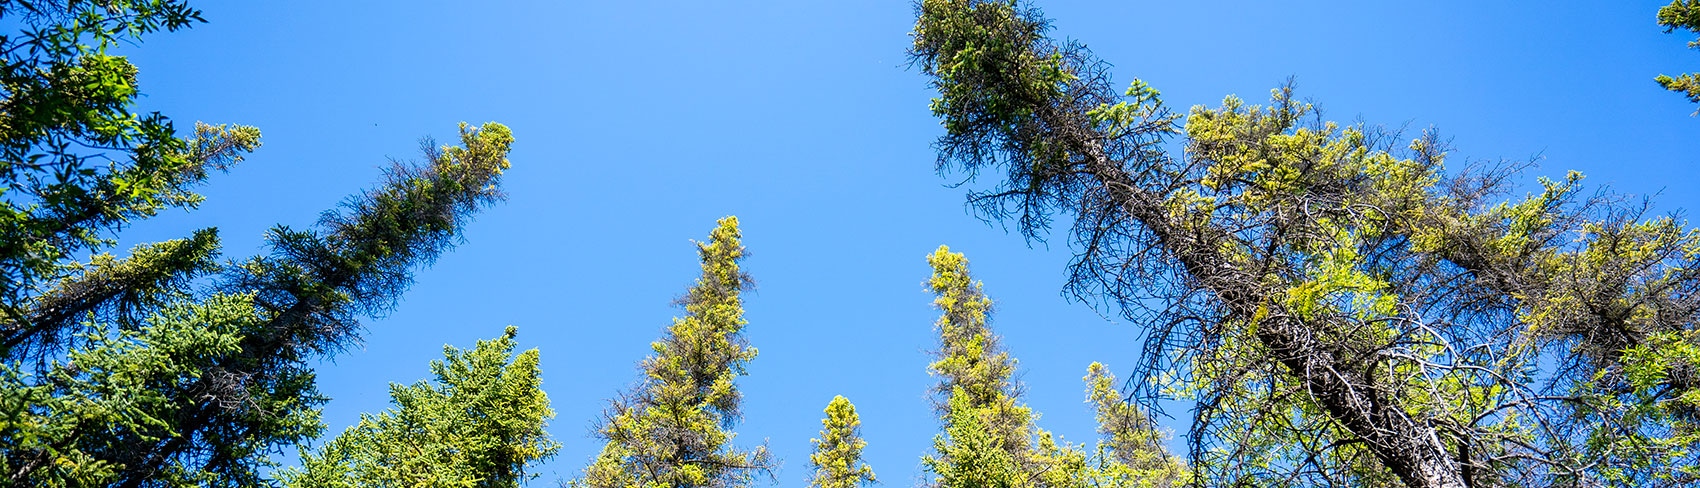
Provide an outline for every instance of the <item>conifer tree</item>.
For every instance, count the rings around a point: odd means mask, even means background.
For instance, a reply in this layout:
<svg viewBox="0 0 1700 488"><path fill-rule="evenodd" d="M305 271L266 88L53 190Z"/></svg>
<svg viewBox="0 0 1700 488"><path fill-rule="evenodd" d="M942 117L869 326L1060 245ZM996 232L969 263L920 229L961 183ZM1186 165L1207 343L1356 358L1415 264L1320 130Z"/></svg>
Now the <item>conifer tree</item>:
<svg viewBox="0 0 1700 488"><path fill-rule="evenodd" d="M139 92L136 66L109 51L119 45L138 42L151 33L182 30L202 21L200 12L180 0L60 1L16 0L0 2L0 23L8 32L0 36L0 360L40 365L82 339L78 327L91 314L100 321L133 329L185 284L214 270L217 235L209 229L183 239L138 247L124 259L103 253L115 243L114 233L126 224L174 208L195 208L204 198L194 190L215 172L228 169L260 145L260 133L254 127L196 124L190 134L180 134L171 120L161 114L132 112ZM76 258L83 253L95 254L85 262Z"/></svg>
<svg viewBox="0 0 1700 488"><path fill-rule="evenodd" d="M251 127L197 124L191 133L181 135L166 116L132 112L138 93L137 68L112 50L156 32L181 30L204 19L182 0L45 1L0 1L0 21L10 32L0 36L0 270L0 486L250 486L261 485L273 451L318 434L318 395L309 363L358 340L358 317L386 312L407 284L412 270L451 246L471 213L495 201L512 134L498 124L462 129L462 147L427 148L427 162L395 167L382 187L356 196L309 231L275 227L267 236L273 252L238 264L220 264L217 230L203 229L181 239L136 246L126 257L107 254L122 226L172 208L193 208L203 200L194 188L259 146L259 131Z"/></svg>
<svg viewBox="0 0 1700 488"><path fill-rule="evenodd" d="M751 279L738 268L744 251L736 217L721 218L706 243L696 243L703 273L682 299L686 315L675 319L664 338L651 344L654 354L640 363L645 378L630 392L612 401L596 433L607 444L574 486L600 488L715 488L747 486L757 474L771 472L771 458L765 446L749 450L734 448L732 427L739 419L740 394L734 382L758 351L745 342L741 293L752 285Z"/></svg>
<svg viewBox="0 0 1700 488"><path fill-rule="evenodd" d="M1137 404L1127 401L1126 397L1116 386L1116 379L1107 366L1094 361L1089 367L1086 377L1088 400L1095 408L1098 428L1101 438L1089 461L1088 476L1094 486L1124 488L1178 487L1188 483L1190 472L1180 459L1169 454L1163 445L1164 439L1146 414Z"/></svg>
<svg viewBox="0 0 1700 488"><path fill-rule="evenodd" d="M358 339L359 316L386 312L409 282L412 270L451 246L473 212L501 197L496 188L513 137L506 127L492 122L476 129L462 126L460 147L427 148L428 161L416 166L397 165L383 186L350 199L341 211L324 214L315 230L295 230L279 226L267 234L274 253L223 267L210 262L218 243L210 230L191 238L137 249L143 260L187 249L198 272L222 271L210 292L169 286L129 302L137 323L86 319L76 325L81 342L71 345L63 360L39 360L36 368L16 358L0 367L0 466L15 486L253 486L263 483L271 452L320 434L319 407L325 400L317 391L309 361L327 356ZM93 278L66 281L70 286L124 274L122 262L98 259ZM113 285L123 297L144 292Z"/></svg>
<svg viewBox="0 0 1700 488"><path fill-rule="evenodd" d="M1037 414L1018 400L1018 388L1013 379L1016 364L987 325L992 303L982 290L982 285L969 276L966 257L943 246L927 257L934 271L928 285L937 296L933 303L944 312L936 324L942 346L929 370L941 380L935 392L945 432L935 439L935 453L923 457L923 466L934 475L933 485L940 488L983 487L1070 486L1078 483L1086 465L1083 453L1057 444L1050 433L1034 426Z"/></svg>
<svg viewBox="0 0 1700 488"><path fill-rule="evenodd" d="M512 488L529 479L524 469L530 464L553 455L559 448L543 428L554 414L541 387L536 348L514 355L516 328L511 326L496 340L480 340L471 352L448 346L444 348L445 359L430 363L435 385L424 381L411 385L391 384L390 392L393 408L375 415L363 415L359 423L316 451L302 450L302 467L284 472L284 485L293 488L404 486L461 486L487 488Z"/></svg>
<svg viewBox="0 0 1700 488"><path fill-rule="evenodd" d="M816 450L810 457L810 464L816 470L809 486L816 488L853 488L877 482L872 467L862 461L861 453L867 442L860 437L860 421L854 405L843 396L835 396L825 410L826 416L822 421L821 438L812 440Z"/></svg>
<svg viewBox="0 0 1700 488"><path fill-rule="evenodd" d="M1269 106L1254 106L1230 95L1217 108L1195 107L1183 115L1169 109L1156 89L1139 80L1118 94L1105 64L1078 42L1052 40L1042 12L1020 0L922 0L911 53L940 93L929 108L944 124L936 167L998 177L992 187L969 194L983 218L1014 221L1026 238L1043 239L1059 213L1072 223L1068 291L1087 303L1106 304L1146 329L1135 384L1175 386L1135 390L1146 401L1174 392L1198 404L1188 436L1198 483L1228 486L1405 485L1412 487L1666 485L1700 484L1700 245L1700 232L1676 217L1654 215L1642 199L1582 191L1580 173L1540 182L1526 197L1503 201L1522 165L1446 167L1446 145L1431 134L1405 139L1375 126L1326 122L1288 86L1273 90Z"/></svg>

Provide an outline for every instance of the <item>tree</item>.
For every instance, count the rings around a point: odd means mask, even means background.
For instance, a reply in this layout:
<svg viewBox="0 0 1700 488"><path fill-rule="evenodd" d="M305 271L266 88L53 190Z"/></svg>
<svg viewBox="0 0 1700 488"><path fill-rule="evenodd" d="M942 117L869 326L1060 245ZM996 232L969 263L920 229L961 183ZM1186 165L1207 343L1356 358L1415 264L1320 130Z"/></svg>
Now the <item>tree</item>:
<svg viewBox="0 0 1700 488"><path fill-rule="evenodd" d="M427 148L427 162L394 167L383 187L351 199L308 232L278 226L268 236L274 253L239 263L220 264L216 229L202 229L183 239L137 246L124 258L104 253L124 225L170 208L192 208L202 200L193 188L259 146L259 130L250 127L197 125L193 134L182 138L165 116L130 112L137 95L135 66L108 49L157 31L176 31L202 20L199 12L176 0L38 2L25 0L0 3L0 16L20 31L0 38L0 182L0 381L0 464L11 486L250 486L260 483L273 451L318 434L318 396L307 362L358 340L358 317L387 311L409 280L411 270L451 246L472 212L495 201L512 134L498 123L461 131L463 147ZM72 257L83 252L96 253L84 262Z"/></svg>
<svg viewBox="0 0 1700 488"><path fill-rule="evenodd" d="M703 273L681 300L687 314L682 318L675 318L665 337L651 345L655 353L640 364L646 377L629 393L611 402L596 434L606 441L604 449L574 485L599 488L724 487L747 486L757 473L771 472L772 462L765 446L743 451L730 444L735 435L730 429L739 418L740 393L735 385L736 378L745 374L745 366L758 352L748 345L742 333L745 323L740 295L753 284L738 266L745 253L736 217L720 218L707 243L696 243Z"/></svg>
<svg viewBox="0 0 1700 488"><path fill-rule="evenodd" d="M396 166L384 186L349 200L343 211L324 214L317 231L298 231L278 226L268 235L274 254L220 267L209 262L218 244L210 230L191 239L141 247L125 266L140 266L155 254L187 246L207 257L194 268L223 271L204 295L186 287L164 289L133 303L160 305L123 311L145 317L139 326L85 317L78 335L84 341L68 350L65 359L15 358L0 369L1 450L13 483L36 486L174 486L178 485L251 486L260 483L264 469L275 465L268 454L317 435L323 428L318 419L319 396L308 360L330 354L358 339L358 316L387 311L408 283L412 266L429 261L452 244L472 212L498 198L496 179L508 165L505 156L512 139L506 127L492 123L478 129L462 128L462 146L428 150L431 161L422 167ZM85 283L121 273L111 272L64 283ZM120 296L140 292L109 283ZM44 365L34 374L23 364L33 361Z"/></svg>
<svg viewBox="0 0 1700 488"><path fill-rule="evenodd" d="M819 439L812 439L816 451L810 456L810 465L816 470L809 486L816 488L855 488L877 482L873 469L862 460L861 453L867 442L860 437L861 422L853 404L843 396L835 396L825 410L827 416L822 421L823 425Z"/></svg>
<svg viewBox="0 0 1700 488"><path fill-rule="evenodd" d="M1657 14L1657 22L1668 33L1681 29L1694 33L1700 33L1700 1L1692 0L1673 0L1670 4L1660 8ZM1700 73L1685 73L1674 77L1660 74L1655 80L1665 89L1684 94L1690 102L1700 103ZM1700 48L1700 39L1688 43L1689 48Z"/></svg>
<svg viewBox="0 0 1700 488"><path fill-rule="evenodd" d="M1183 118L1164 106L1157 90L1136 80L1122 97L1113 93L1107 68L1080 44L1052 42L1040 12L1015 1L923 0L911 55L941 94L931 104L947 131L939 141L939 168L973 175L1002 172L996 187L968 196L984 218L1013 220L1028 239L1044 239L1054 214L1064 213L1072 222L1068 293L1090 303L1103 303L1147 329L1134 385L1173 384L1197 405L1188 435L1198 482L1223 485L1392 484L1425 487L1551 484L1682 484L1695 482L1700 351L1700 234L1674 218L1652 216L1648 206L1603 193L1584 197L1576 173L1524 199L1495 204L1521 166L1470 166L1449 175L1442 167L1445 150L1430 133L1401 146L1395 133L1322 121L1287 88L1277 89L1268 107L1255 107L1229 96L1218 109L1194 108ZM1162 396L1152 385L1131 392L1146 402ZM1183 156L1170 156L1171 138L1182 135Z"/></svg>
<svg viewBox="0 0 1700 488"><path fill-rule="evenodd" d="M1127 401L1120 389L1116 387L1116 378L1107 366L1094 362L1089 365L1086 377L1088 400L1095 408L1101 438L1087 464L1087 477L1092 485L1098 487L1134 488L1169 487L1183 486L1189 482L1190 470L1180 459L1169 454L1163 444L1165 440L1146 413L1136 404Z"/></svg>
<svg viewBox="0 0 1700 488"><path fill-rule="evenodd" d="M1013 379L1016 364L987 325L992 302L968 273L966 257L943 246L927 257L934 270L928 285L937 296L934 304L944 312L937 323L942 347L929 369L942 379L934 394L943 399L938 408L944 424L943 434L935 438L935 453L923 457L923 466L935 475L934 487L1070 487L1090 483L1096 486L1136 486L1157 481L1122 466L1110 448L1102 448L1094 459L1074 446L1058 443L1051 433L1034 426L1038 414L1019 402L1019 389ZM1159 440L1149 425L1101 415L1100 420L1118 420L1122 423L1102 425L1100 430L1132 439L1136 430L1148 433L1140 439ZM1155 451L1161 460L1169 459L1160 445L1141 446ZM1133 406L1114 412L1128 416L1137 411Z"/></svg>
<svg viewBox="0 0 1700 488"><path fill-rule="evenodd" d="M1050 434L1033 426L1036 414L1018 401L1017 386L1013 381L1015 363L987 325L992 302L982 291L982 285L969 277L966 258L943 245L927 257L933 271L928 286L937 296L933 303L944 312L935 324L940 335L940 349L928 370L941 380L934 392L939 412L944 422L944 433L935 439L936 453L923 457L923 467L935 475L934 486L945 488L982 486L993 487L1033 486L1039 473L1054 473L1043 454L1035 451L1034 437L1050 442Z"/></svg>
<svg viewBox="0 0 1700 488"><path fill-rule="evenodd" d="M138 93L135 66L107 51L121 42L139 42L144 34L183 29L201 20L200 12L176 0L49 2L23 0L0 3L0 19L19 31L0 37L0 193L0 357L8 361L48 358L79 338L74 332L88 313L106 322L135 327L163 295L212 270L216 236L209 231L188 239L140 247L126 260L99 253L87 262L76 262L74 254L100 251L113 245L112 233L129 221L150 217L167 208L194 208L203 198L192 190L214 171L227 169L259 146L259 131L251 127L197 124L192 135L180 138L171 121L158 113L137 114L130 111Z"/></svg>
<svg viewBox="0 0 1700 488"><path fill-rule="evenodd" d="M363 415L359 423L316 451L302 450L302 468L285 471L282 478L287 487L420 486L515 487L528 478L524 469L533 462L548 458L560 448L543 429L554 414L540 385L537 349L531 349L514 356L516 328L510 325L500 339L479 341L472 351L463 351L448 345L444 349L445 360L430 363L435 385L424 381L411 385L391 384L390 392L393 408L375 415Z"/></svg>

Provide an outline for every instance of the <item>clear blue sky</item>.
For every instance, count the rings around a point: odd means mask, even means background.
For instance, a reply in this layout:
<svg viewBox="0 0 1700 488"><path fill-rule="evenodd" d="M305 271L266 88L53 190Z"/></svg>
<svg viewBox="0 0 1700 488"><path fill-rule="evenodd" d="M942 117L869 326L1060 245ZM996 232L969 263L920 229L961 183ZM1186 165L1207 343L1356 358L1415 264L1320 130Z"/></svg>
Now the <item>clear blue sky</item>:
<svg viewBox="0 0 1700 488"><path fill-rule="evenodd" d="M387 383L419 381L446 342L464 347L518 324L522 345L541 349L546 389L558 414L550 429L565 447L534 485L574 476L601 446L587 433L608 398L637 380L636 364L678 311L669 305L698 273L692 246L724 214L741 217L759 291L747 300L749 341L762 351L741 383L746 398L739 443L767 442L784 463L777 484L801 487L809 474L807 454L827 400L841 393L856 403L864 421L868 459L888 486L907 486L921 477L918 462L937 429L926 399L928 352L934 345L924 255L942 243L966 253L998 306L994 324L1019 362L1029 404L1042 413L1041 425L1077 442L1094 439L1080 378L1094 359L1125 372L1133 360L1137 325L1107 319L1060 296L1067 247L1036 247L966 214L960 190L934 174L930 142L942 132L927 112L927 79L905 65L913 10L907 1L771 2L390 2L202 2L209 25L152 38L128 52L141 69L144 109L167 113L185 127L194 120L257 125L266 135L260 152L204 189L209 201L198 212L169 214L135 226L124 235L128 242L183 236L192 228L218 226L232 259L261 251L259 236L271 224L309 225L318 213L377 180L387 157L411 158L421 135L451 142L457 122L500 121L516 132L506 203L482 213L466 232L467 242L422 272L394 315L370 322L365 342L318 369L331 434L387 404ZM1542 166L1526 179L1576 169L1622 193L1655 196L1661 211L1700 208L1700 123L1691 104L1653 84L1655 74L1700 70L1700 55L1653 24L1659 0L1620 2L1083 2L1041 1L1059 36L1082 40L1113 66L1119 84L1138 76L1160 88L1171 105L1215 104L1230 93L1256 102L1289 76L1334 119L1438 129L1455 139L1454 160L1542 157Z"/></svg>

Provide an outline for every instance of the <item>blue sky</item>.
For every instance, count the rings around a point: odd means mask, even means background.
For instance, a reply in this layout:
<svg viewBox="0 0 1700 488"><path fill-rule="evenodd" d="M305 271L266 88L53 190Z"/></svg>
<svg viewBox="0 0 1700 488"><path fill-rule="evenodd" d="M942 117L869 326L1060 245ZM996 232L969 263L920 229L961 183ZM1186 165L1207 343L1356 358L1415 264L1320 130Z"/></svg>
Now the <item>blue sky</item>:
<svg viewBox="0 0 1700 488"><path fill-rule="evenodd" d="M263 149L206 188L203 209L140 222L123 235L127 242L172 238L204 226L219 226L232 259L261 251L259 236L272 224L310 225L318 213L377 180L388 159L413 157L421 135L452 142L457 122L501 121L516 132L506 203L482 213L466 232L467 242L423 272L393 315L369 322L365 343L318 368L331 433L387 405L387 383L421 380L445 343L466 347L515 323L523 346L541 349L545 385L558 415L550 429L566 448L539 471L538 487L576 474L601 445L587 435L605 400L637 380L636 364L679 311L669 305L698 273L690 239L702 239L721 215L740 216L759 290L747 300L749 341L761 351L745 379L740 444L767 443L784 463L777 484L801 487L809 474L806 457L826 402L839 393L855 402L864 419L868 458L887 485L911 485L937 428L928 405L927 352L934 346L924 255L942 243L964 252L998 306L994 324L1020 363L1028 403L1043 414L1041 425L1077 442L1094 439L1080 378L1091 360L1125 372L1135 356L1137 325L1108 319L1059 295L1068 248L1035 246L966 214L960 189L934 174L930 142L942 132L927 112L927 80L905 63L913 10L907 1L797 2L353 2L202 2L209 23L125 50L141 69L142 106L179 120L256 125L265 133ZM1700 208L1700 123L1692 105L1652 83L1656 74L1700 70L1700 55L1653 24L1659 1L1514 3L1510 2L1057 2L1038 3L1055 22L1054 35L1081 40L1112 65L1119 85L1137 76L1158 87L1172 106L1213 105L1230 93L1257 103L1288 76L1333 119L1442 130L1456 145L1453 161L1542 158L1523 183L1575 169L1621 193L1654 196L1661 212Z"/></svg>

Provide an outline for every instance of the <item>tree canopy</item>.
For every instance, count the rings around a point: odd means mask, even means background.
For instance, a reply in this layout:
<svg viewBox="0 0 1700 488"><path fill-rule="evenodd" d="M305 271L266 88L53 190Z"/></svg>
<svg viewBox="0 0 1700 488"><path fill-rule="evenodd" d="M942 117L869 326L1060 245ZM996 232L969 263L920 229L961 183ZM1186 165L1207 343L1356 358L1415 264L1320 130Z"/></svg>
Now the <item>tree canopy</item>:
<svg viewBox="0 0 1700 488"><path fill-rule="evenodd" d="M919 8L912 55L940 93L931 106L947 130L938 143L940 169L998 175L992 189L971 193L968 200L989 220L1013 219L1028 238L1042 239L1056 214L1066 215L1075 257L1069 268L1068 293L1119 312L1147 331L1136 383L1147 401L1164 395L1155 386L1179 377L1178 395L1198 402L1188 435L1198 482L1215 485L1404 484L1411 486L1682 484L1696 479L1693 370L1700 280L1700 233L1637 202L1582 191L1576 172L1521 199L1504 200L1519 166L1470 165L1445 171L1446 147L1429 135L1406 139L1376 126L1327 122L1287 87L1276 88L1267 107L1227 97L1219 107L1170 111L1155 88L1138 80L1118 96L1106 66L1080 43L1052 41L1041 12L1020 1L925 0Z"/></svg>
<svg viewBox="0 0 1700 488"><path fill-rule="evenodd" d="M426 145L425 162L395 164L379 187L352 197L308 230L277 226L267 234L270 254L221 264L217 229L202 229L185 238L137 246L124 258L101 252L81 261L73 253L104 251L124 225L168 208L192 208L202 200L193 188L259 146L258 129L198 124L192 136L179 136L163 115L134 115L136 70L125 58L107 53L115 44L153 32L178 30L200 20L200 13L177 0L47 3L25 1L0 4L0 15L23 31L0 39L0 88L7 94L0 115L0 196L0 340L0 464L11 486L255 486L264 483L276 451L319 435L321 404L310 363L359 340L359 318L388 312L411 280L412 272L455 244L472 213L497 201L512 135L503 125L462 126L459 146Z"/></svg>
<svg viewBox="0 0 1700 488"><path fill-rule="evenodd" d="M812 439L816 449L808 461L816 470L810 484L811 488L855 488L878 482L871 467L862 461L861 454L866 445L860 434L860 420L852 403L843 396L835 396L825 409L826 417L822 421L823 426L819 439Z"/></svg>
<svg viewBox="0 0 1700 488"><path fill-rule="evenodd" d="M916 0L908 53L935 93L927 109L941 123L933 169L967 191L968 209L1030 245L1061 238L1068 257L1063 298L1083 302L1109 321L1131 323L1135 340L1112 352L1124 372L1071 347L1063 380L1085 371L1083 396L1069 393L1096 437L1083 443L1041 426L1066 426L1024 362L1033 331L1053 332L1051 319L997 309L964 254L944 245L928 254L926 288L938 313L929 330L919 316L891 320L887 330L859 323L832 337L848 352L842 364L811 355L806 366L783 372L798 383L756 383L750 320L770 322L760 309L745 312L753 283L738 217L724 217L695 245L699 275L676 301L679 310L616 397L544 393L542 358L594 356L575 338L523 350L516 325L467 349L444 345L428 380L388 384L388 407L328 436L322 375L352 369L336 363L372 333L399 327L437 347L413 318L373 323L400 310L416 275L465 240L473 217L503 200L515 132L502 123L462 124L449 144L421 141L422 156L391 160L376 183L263 236L256 254L201 219L162 234L135 227L170 210L196 210L205 187L261 149L257 127L196 122L191 126L142 108L149 94L132 59L143 40L204 24L206 15L185 0L0 0L0 487L517 487L547 483L584 488L733 488L781 479L832 488L905 483L939 488L1159 488L1180 486L1700 486L1700 235L1679 213L1663 213L1650 199L1607 191L1578 172L1535 178L1531 162L1468 160L1434 131L1332 121L1291 82L1272 88L1266 101L1226 98L1179 109L1152 82L1116 82L1108 61L1059 30L1028 0ZM521 220L525 234L494 240L505 264L474 266L511 274L547 260L581 262L606 257L572 248L579 239L634 247L637 238L584 225L617 205L605 192L592 207ZM613 186L635 199L690 194L655 213L724 215L750 188L725 185L729 167L673 176L692 187L623 183L595 170L633 165L567 161L573 185L547 179L549 192ZM835 228L854 241L789 277L836 283L866 263L876 245L909 237L902 228L861 228L835 211L839 196L798 199L805 185L778 177L795 220ZM522 87L498 64L537 65L491 54L517 44L509 38L487 44L465 26L430 26L431 35L472 45L401 83L455 86L470 72L501 88ZM452 283L457 299L429 305L489 317L515 308L561 310L584 296L507 291L461 300L496 283ZM824 293L801 322L753 330L790 332L900 306ZM752 407L746 393L809 414L811 398L829 397L816 438L814 413L786 441L739 441L788 417ZM752 154L790 138L778 124L825 129L832 105L795 103L779 91L757 95L787 102ZM856 341L894 330L933 331L928 359L891 361ZM869 454L891 452L890 432L915 440L912 479L876 478ZM543 465L581 437L600 448L574 479L543 478ZM1700 0L1670 0L1652 19L1667 33L1700 34ZM563 436L549 424L563 403L606 405L587 436ZM504 110L542 101L527 89L441 92ZM906 397L925 427L893 421L892 403L839 387L864 382ZM608 287L600 276L537 272L547 281L589 281L623 293L650 268L625 268ZM908 363L930 385L894 388L869 363ZM546 333L584 336L614 328L573 310ZM1700 103L1700 72L1656 76L1662 88ZM766 55L795 25L768 23L740 55ZM811 450L807 477L782 473L775 446ZM565 147L617 146L636 161L666 148L568 141ZM618 89L550 89L574 98L620 98ZM492 15L494 7L456 13L501 18L508 29L534 20ZM244 97L285 99L260 85L239 86ZM302 144L341 162L336 144ZM313 188L344 186L308 170ZM847 67L853 55L809 49ZM568 378L618 388L573 368ZM618 106L652 124L656 110ZM732 109L766 114L746 95ZM786 157L809 158L831 150L821 145Z"/></svg>

